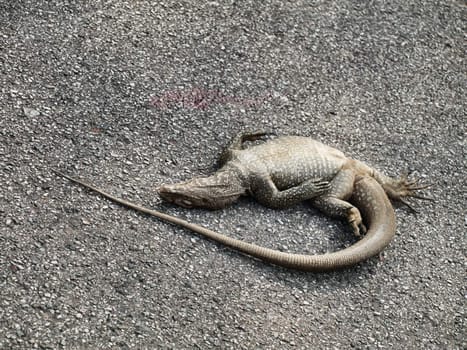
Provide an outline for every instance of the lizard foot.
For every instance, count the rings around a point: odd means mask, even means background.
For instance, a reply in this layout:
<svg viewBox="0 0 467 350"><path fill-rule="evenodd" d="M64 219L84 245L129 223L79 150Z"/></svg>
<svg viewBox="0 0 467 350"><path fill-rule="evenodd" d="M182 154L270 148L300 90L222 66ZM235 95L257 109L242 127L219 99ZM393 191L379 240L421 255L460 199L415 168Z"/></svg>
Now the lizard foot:
<svg viewBox="0 0 467 350"><path fill-rule="evenodd" d="M321 195L327 192L331 189L331 185L330 182L320 178L315 178L305 181L300 185L299 186L302 190L303 191L309 193L308 198L317 197L315 196Z"/></svg>
<svg viewBox="0 0 467 350"><path fill-rule="evenodd" d="M354 207L349 209L347 219L353 230L354 235L357 237L361 237L361 235L366 233L366 228L362 221L361 215L358 209Z"/></svg>
<svg viewBox="0 0 467 350"><path fill-rule="evenodd" d="M428 188L432 186L432 184L419 184L420 179L409 180L407 174L403 174L398 180L394 180L383 185L384 190L391 199L398 201L405 205L414 212L416 211L404 198L414 198L424 200L433 200L433 198L422 196L416 193L420 190Z"/></svg>

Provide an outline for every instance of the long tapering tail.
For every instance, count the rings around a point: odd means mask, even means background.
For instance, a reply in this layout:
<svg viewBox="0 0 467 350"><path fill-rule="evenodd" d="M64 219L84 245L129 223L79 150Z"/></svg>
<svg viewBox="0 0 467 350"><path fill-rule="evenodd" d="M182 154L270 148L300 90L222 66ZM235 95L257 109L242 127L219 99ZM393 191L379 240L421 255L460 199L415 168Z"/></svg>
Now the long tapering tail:
<svg viewBox="0 0 467 350"><path fill-rule="evenodd" d="M78 179L69 176L57 170L52 170L57 174L73 182L81 185L117 203L140 212L153 216L173 224L181 226L245 254L281 266L299 270L320 272L321 271L330 271L352 266L369 258L381 252L391 241L395 233L395 217L393 208L382 187L372 177L361 177L356 180L354 191L351 201L362 213L368 228L365 237L349 247L333 253L318 255L305 255L282 252L239 240L211 230L204 227L170 215L138 205L123 199L114 196L96 187Z"/></svg>

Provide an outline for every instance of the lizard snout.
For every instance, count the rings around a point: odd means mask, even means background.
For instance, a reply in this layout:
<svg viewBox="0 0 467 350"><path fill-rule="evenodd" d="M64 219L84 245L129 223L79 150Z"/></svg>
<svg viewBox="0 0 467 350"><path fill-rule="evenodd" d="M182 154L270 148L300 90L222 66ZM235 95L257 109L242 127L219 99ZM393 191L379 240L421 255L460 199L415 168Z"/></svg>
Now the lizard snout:
<svg viewBox="0 0 467 350"><path fill-rule="evenodd" d="M192 202L188 199L181 195L176 191L176 185L162 185L155 189L156 190L161 198L167 201L186 208L191 208L194 206Z"/></svg>
<svg viewBox="0 0 467 350"><path fill-rule="evenodd" d="M173 192L170 185L168 185L164 184L156 188L156 190L160 197L161 197L166 200L171 200L171 196L173 193Z"/></svg>

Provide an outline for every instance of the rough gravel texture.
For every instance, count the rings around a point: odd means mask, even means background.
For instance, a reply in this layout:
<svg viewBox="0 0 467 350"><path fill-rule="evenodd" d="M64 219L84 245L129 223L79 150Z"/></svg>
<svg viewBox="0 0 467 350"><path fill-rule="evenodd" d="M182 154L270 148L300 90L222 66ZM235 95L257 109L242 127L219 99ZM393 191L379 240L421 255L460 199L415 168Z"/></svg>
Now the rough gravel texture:
<svg viewBox="0 0 467 350"><path fill-rule="evenodd" d="M382 0L370 1L168 1L1 0L0 9L0 349L459 349L466 348L466 152L466 96L465 42L467 9L463 1ZM160 202L155 186L213 172L219 151L237 131L264 127L282 134L310 135L394 176L406 170L435 186L428 192L437 202L417 202L418 215L397 207L397 236L383 255L349 270L326 274L299 273L252 260L184 230L117 206L52 174L51 167L76 175L122 197L175 214L240 238L282 250L314 253L338 249L352 242L351 232L343 223L325 218L305 204L285 210L271 210L245 199L229 209L215 212L181 209Z"/></svg>

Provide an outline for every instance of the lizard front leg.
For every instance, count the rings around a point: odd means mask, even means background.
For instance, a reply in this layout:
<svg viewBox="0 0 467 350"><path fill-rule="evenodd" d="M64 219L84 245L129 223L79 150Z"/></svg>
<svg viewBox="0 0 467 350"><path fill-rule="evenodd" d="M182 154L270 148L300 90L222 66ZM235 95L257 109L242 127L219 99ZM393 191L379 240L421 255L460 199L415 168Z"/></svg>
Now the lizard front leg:
<svg viewBox="0 0 467 350"><path fill-rule="evenodd" d="M251 187L251 195L260 203L268 207L277 208L282 208L290 206L305 200L311 199L323 194L329 190L330 186L329 182L321 179L310 179L296 186L283 190L279 190L274 183L270 176L262 176L258 175L253 179Z"/></svg>
<svg viewBox="0 0 467 350"><path fill-rule="evenodd" d="M354 170L349 169L342 170L335 176L330 185L331 186L330 191L323 196L316 197L312 201L312 205L327 215L333 217L345 219L351 226L355 236L359 237L362 233L366 233L366 229L362 221L362 218L359 210L350 203L346 201L351 195L353 191L355 176Z"/></svg>
<svg viewBox="0 0 467 350"><path fill-rule="evenodd" d="M259 139L267 135L275 135L274 133L261 130L255 130L257 131L242 132L238 133L231 141L229 145L224 149L219 158L219 165L223 165L229 160L231 159L232 151L239 150L243 149L243 143L246 141L254 141Z"/></svg>

